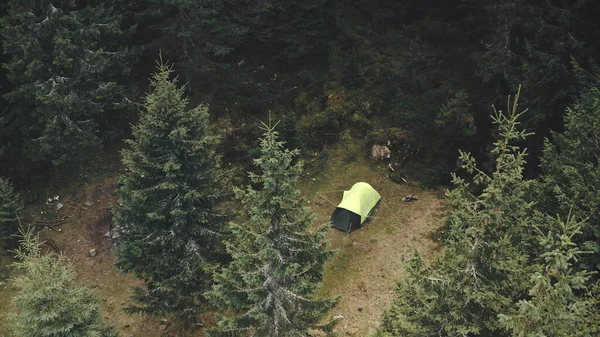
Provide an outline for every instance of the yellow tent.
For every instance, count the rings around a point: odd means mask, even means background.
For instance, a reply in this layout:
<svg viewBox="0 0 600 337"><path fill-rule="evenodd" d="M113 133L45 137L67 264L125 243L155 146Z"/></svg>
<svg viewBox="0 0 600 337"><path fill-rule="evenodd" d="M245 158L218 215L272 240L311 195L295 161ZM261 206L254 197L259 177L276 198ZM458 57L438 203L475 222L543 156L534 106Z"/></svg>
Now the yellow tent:
<svg viewBox="0 0 600 337"><path fill-rule="evenodd" d="M362 227L362 226L381 199L380 194L372 187L367 183L363 182L355 183L350 190L344 191L342 200L334 212L331 217L332 226L348 233Z"/></svg>

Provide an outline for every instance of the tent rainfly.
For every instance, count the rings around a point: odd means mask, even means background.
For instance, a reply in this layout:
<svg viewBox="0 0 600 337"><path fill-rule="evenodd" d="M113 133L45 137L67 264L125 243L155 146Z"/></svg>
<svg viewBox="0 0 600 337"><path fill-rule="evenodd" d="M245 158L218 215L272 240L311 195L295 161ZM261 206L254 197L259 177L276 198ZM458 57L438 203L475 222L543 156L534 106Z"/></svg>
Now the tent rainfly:
<svg viewBox="0 0 600 337"><path fill-rule="evenodd" d="M349 233L357 229L361 228L367 219L380 201L381 197L377 191L367 183L363 182L358 182L352 186L350 190L344 191L342 200L335 210L331 217L332 226L345 232Z"/></svg>

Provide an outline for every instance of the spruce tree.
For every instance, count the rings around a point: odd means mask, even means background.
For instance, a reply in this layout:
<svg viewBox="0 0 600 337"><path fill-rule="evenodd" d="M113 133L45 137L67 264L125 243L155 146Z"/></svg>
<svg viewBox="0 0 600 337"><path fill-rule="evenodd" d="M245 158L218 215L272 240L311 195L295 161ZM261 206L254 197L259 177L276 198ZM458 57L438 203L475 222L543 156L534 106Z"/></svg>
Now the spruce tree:
<svg viewBox="0 0 600 337"><path fill-rule="evenodd" d="M399 284L396 300L384 316L383 323L378 333L379 337L400 336L406 337L441 336L511 336L514 327L504 315L525 305L545 300L543 290L538 287L546 276L551 278L551 286L564 286L560 282L556 283L554 278L572 275L575 284L568 284L579 292L572 297L580 296L584 286L589 286L582 277L588 274L569 271L569 266L547 267L557 255L557 250L575 260L579 251L570 247L558 247L550 241L573 233L573 228L561 229L553 219L536 212L535 203L530 198L534 182L523 178L526 151L515 144L527 136L526 131L519 131L517 118L523 113L517 113L518 94L513 105L506 114L497 111L493 121L498 127L498 139L490 152L496 164L494 171L489 175L478 168L473 157L466 153L461 153L461 159L467 172L474 175L471 183L453 174L454 189L448 194L452 211L448 218L444 252L440 258L430 266L426 266L417 254L407 265L407 279ZM596 321L598 317L588 320L584 317L589 313L573 311L573 320ZM586 299L568 298L563 307L566 311L571 303L584 303ZM512 314L515 321L520 319L517 314ZM555 267L556 273L549 273Z"/></svg>
<svg viewBox="0 0 600 337"><path fill-rule="evenodd" d="M114 325L102 321L99 300L92 290L76 282L74 270L64 255L50 252L43 253L38 237L28 230L23 235L21 246L16 252L16 256L19 261L14 265L24 273L13 280L18 293L12 300L18 312L8 315L8 328L13 336L24 337L79 337L86 336L109 337L117 337L118 333Z"/></svg>
<svg viewBox="0 0 600 337"><path fill-rule="evenodd" d="M10 57L4 65L9 80L15 88L4 96L10 105L6 111L2 111L0 127L4 136L3 147L6 151L13 150L16 157L24 156L31 160L45 163L50 162L57 165L85 157L86 151L98 148L109 126L130 103L125 95L123 86L116 83L129 73L128 63L132 53L121 45L125 32L121 29L119 16L105 3L64 0L51 1L43 0L28 1L12 0L8 4L8 13L0 22L0 33L4 40L4 53Z"/></svg>
<svg viewBox="0 0 600 337"><path fill-rule="evenodd" d="M551 139L546 141L543 155L541 159L543 173L541 177L537 196L540 201L539 206L543 211L552 212L559 212L564 216L570 213L577 219L587 219L586 224L583 228L583 235L577 238L577 242L585 245L587 250L592 250L595 254L583 257L591 270L600 271L600 135L598 131L600 127L600 85L596 85L583 91L573 106L567 109L565 117L565 130L562 134L554 133Z"/></svg>
<svg viewBox="0 0 600 337"><path fill-rule="evenodd" d="M172 69L160 61L158 71L152 76L150 93L145 97L144 109L140 113L139 123L133 128L133 140L128 140L132 148L122 151L123 161L130 172L120 177L121 186L119 192L123 206L114 208L115 220L120 226L122 246L118 255L118 267L125 272L130 272L146 282L147 288L135 288L134 299L139 305L128 309L152 314L171 313L189 323L197 316L202 300L202 293L210 287L212 271L217 264L225 259L224 250L221 246L223 227L226 217L218 205L226 194L223 182L225 177L216 149L220 140L209 131L209 113L206 104L190 109L188 99L184 97L184 87L178 86L177 79L171 79Z"/></svg>
<svg viewBox="0 0 600 337"><path fill-rule="evenodd" d="M233 239L227 243L227 250L234 260L216 275L216 283L209 295L214 304L235 314L223 316L219 322L218 327L209 331L209 336L262 336L266 337L305 336L309 328L331 330L332 324L317 326L325 313L335 305L337 299L319 299L314 296L322 282L324 262L333 254L328 249L324 236L327 227L311 230L314 217L296 186L301 170L301 162L292 165L293 157L298 154L298 150L291 151L284 148L273 126L264 126L264 134L260 144L260 157L254 161L261 174L249 173L251 181L257 188L235 189L246 214L243 223L231 223Z"/></svg>
<svg viewBox="0 0 600 337"><path fill-rule="evenodd" d="M532 286L528 293L531 298L520 300L510 314L499 314L500 323L511 332L514 337L544 336L549 337L577 336L586 337L598 335L600 326L597 322L599 315L597 308L597 303L587 289L590 279L590 273L577 267L577 257L587 252L580 251L573 239L576 235L581 234L582 223L578 223L570 216L564 221L546 216L542 221L547 224L551 224L546 232L538 231L539 244L546 250L540 257L545 261L531 277Z"/></svg>
<svg viewBox="0 0 600 337"><path fill-rule="evenodd" d="M7 179L0 177L0 249L5 249L11 246L14 241L13 234L18 234L19 228L19 222L18 215L24 209L18 193L15 193L12 183Z"/></svg>

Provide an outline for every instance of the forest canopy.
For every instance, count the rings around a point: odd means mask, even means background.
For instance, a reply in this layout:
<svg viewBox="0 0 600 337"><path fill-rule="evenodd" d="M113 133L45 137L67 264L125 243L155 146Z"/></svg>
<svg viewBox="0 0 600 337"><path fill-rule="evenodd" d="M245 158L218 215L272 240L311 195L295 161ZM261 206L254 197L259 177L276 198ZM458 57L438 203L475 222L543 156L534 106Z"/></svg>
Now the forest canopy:
<svg viewBox="0 0 600 337"><path fill-rule="evenodd" d="M331 316L340 299L322 290L326 266L335 260L326 226L322 226L301 187L311 170L319 171L329 163L350 168L371 154L370 171L385 173L379 184L403 184L448 193L438 199L447 209L437 222L441 248L433 260L417 252L405 261L392 261L405 271L381 320L376 336L595 336L599 334L600 206L600 5L597 1L525 0L470 1L322 0L221 1L203 0L7 0L0 7L0 255L13 255L24 235L16 266L26 274L15 279L17 313L11 316L10 332L28 334L26 321L35 321L37 285L44 286L39 270L60 276L61 293L47 314L53 317L70 294L93 306L83 321L70 305L69 318L106 335L115 335L114 325L102 321L97 295L78 282L65 256L38 248L46 242L24 227L48 228L69 220L38 212L39 199L58 210L64 204L48 190L118 175L106 213L117 269L137 280L126 312L177 317L184 332L199 326L209 335L301 336L333 333L337 320ZM118 157L116 166L95 165L106 152ZM333 149L346 146L343 157L333 157Z"/></svg>

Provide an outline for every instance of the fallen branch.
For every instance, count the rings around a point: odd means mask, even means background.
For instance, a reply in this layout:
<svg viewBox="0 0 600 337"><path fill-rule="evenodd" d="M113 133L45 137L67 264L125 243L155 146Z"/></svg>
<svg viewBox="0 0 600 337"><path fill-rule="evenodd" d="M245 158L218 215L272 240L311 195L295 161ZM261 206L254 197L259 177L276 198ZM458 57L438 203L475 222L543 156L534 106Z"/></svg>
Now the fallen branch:
<svg viewBox="0 0 600 337"><path fill-rule="evenodd" d="M65 216L52 220L39 220L41 219L26 220L27 222L42 223L54 223L64 221L66 221L71 216Z"/></svg>
<svg viewBox="0 0 600 337"><path fill-rule="evenodd" d="M31 221L38 224L53 224L61 222L65 222L69 220L65 219L58 219L60 220L48 221L37 220Z"/></svg>
<svg viewBox="0 0 600 337"><path fill-rule="evenodd" d="M58 246L55 241L51 238L47 238L41 242L41 245L47 247L51 249L56 253L59 253L60 251L59 247Z"/></svg>
<svg viewBox="0 0 600 337"><path fill-rule="evenodd" d="M53 222L46 222L38 223L34 222L33 225L33 226L38 227L47 227L52 228L68 223L68 220L59 220L61 221Z"/></svg>

